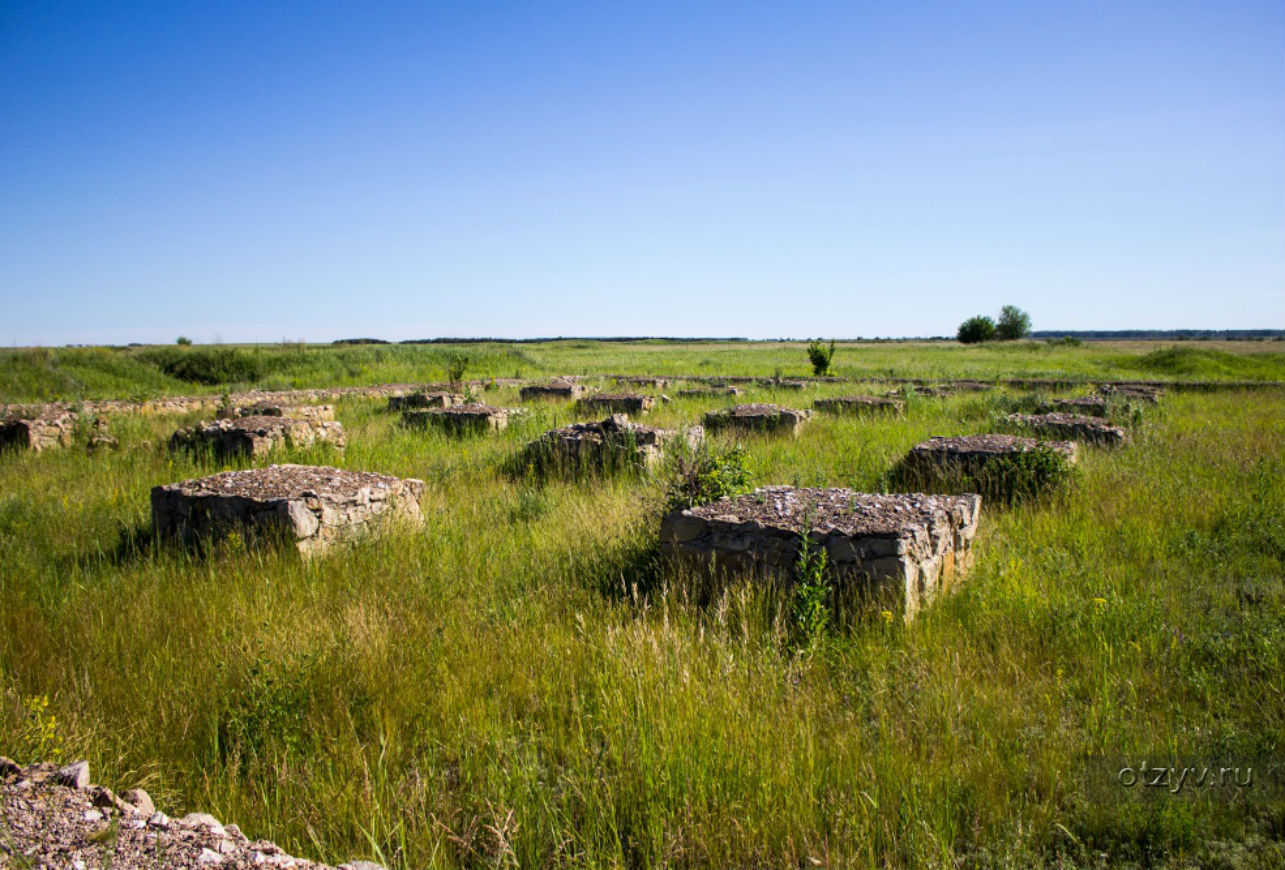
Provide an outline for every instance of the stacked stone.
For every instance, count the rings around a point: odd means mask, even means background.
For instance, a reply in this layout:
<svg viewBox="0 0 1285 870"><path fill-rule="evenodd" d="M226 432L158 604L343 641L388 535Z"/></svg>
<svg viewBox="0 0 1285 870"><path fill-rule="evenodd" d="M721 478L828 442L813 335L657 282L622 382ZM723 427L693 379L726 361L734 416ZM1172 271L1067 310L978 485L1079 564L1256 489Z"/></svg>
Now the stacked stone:
<svg viewBox="0 0 1285 870"><path fill-rule="evenodd" d="M512 418L526 413L525 409L496 407L478 403L469 403L450 407L402 412L403 424L410 426L433 426L452 434L465 434L489 431L499 431L505 429Z"/></svg>
<svg viewBox="0 0 1285 870"><path fill-rule="evenodd" d="M863 595L908 620L965 574L971 562L971 546L977 528L981 499L979 495L867 494L845 489L800 489L773 485L733 499L725 498L711 504L672 512L663 520L660 534L663 553L703 571L711 562L720 570L736 573L762 571L789 575L797 563L804 535L827 554L828 568L840 583L854 584Z"/></svg>
<svg viewBox="0 0 1285 870"><path fill-rule="evenodd" d="M1069 441L1045 441L1017 436L997 434L985 434L951 437L936 436L915 445L903 461L903 470L914 476L916 480L926 480L957 475L974 476L984 473L991 464L999 459L1042 449L1049 449L1061 455L1070 463L1076 462L1078 453L1076 443Z"/></svg>
<svg viewBox="0 0 1285 870"><path fill-rule="evenodd" d="M28 450L38 453L46 449L71 446L74 440L75 415L53 408L47 408L30 417L13 416L0 422L0 447Z"/></svg>
<svg viewBox="0 0 1285 870"><path fill-rule="evenodd" d="M617 384L627 385L657 389L657 390L666 388L670 383L668 379L663 377L647 376L616 376L614 379Z"/></svg>
<svg viewBox="0 0 1285 870"><path fill-rule="evenodd" d="M1054 399L1051 406L1057 410L1069 413L1077 413L1092 416L1102 416L1110 412L1113 407L1113 402L1104 396L1085 396L1069 399Z"/></svg>
<svg viewBox="0 0 1285 870"><path fill-rule="evenodd" d="M523 401L548 399L579 399L590 392L589 388L570 379L558 379L546 384L529 385L521 388L520 396Z"/></svg>
<svg viewBox="0 0 1285 870"><path fill-rule="evenodd" d="M578 423L545 432L540 438L527 445L523 459L523 465L572 469L607 469L622 466L651 468L660 462L669 443L680 441L695 449L704 439L704 430L698 426L681 429L666 429L629 422L625 414L614 414L602 421Z"/></svg>
<svg viewBox="0 0 1285 870"><path fill-rule="evenodd" d="M714 385L704 388L691 388L678 391L679 397L699 397L722 396L728 395L733 396L742 395L745 391L739 387L728 385Z"/></svg>
<svg viewBox="0 0 1285 870"><path fill-rule="evenodd" d="M1088 443L1111 447L1121 446L1128 443L1129 437L1127 431L1104 418L1063 413L1049 413L1035 415L1011 414L1006 419L1013 424L1061 439Z"/></svg>
<svg viewBox="0 0 1285 870"><path fill-rule="evenodd" d="M306 448L318 443L329 443L342 452L346 447L346 440L342 424L330 421L277 417L260 416L216 421L178 430L170 439L170 449L208 449L218 456L227 457L240 455L258 459L277 449L285 447Z"/></svg>
<svg viewBox="0 0 1285 870"><path fill-rule="evenodd" d="M291 543L306 557L322 552L335 541L348 540L368 530L379 521L399 520L421 525L423 517L418 501L424 490L424 481L319 466L275 465L266 468L224 472L203 478L154 487L151 492L153 524L158 535L190 542L200 539L216 541L235 531L256 538L279 538Z"/></svg>
<svg viewBox="0 0 1285 870"><path fill-rule="evenodd" d="M837 414L867 414L871 413L890 414L898 414L904 412L904 402L896 399L865 396L845 396L819 399L813 402L813 408L820 411Z"/></svg>
<svg viewBox="0 0 1285 870"><path fill-rule="evenodd" d="M761 380L758 385L766 389L773 390L783 390L800 391L814 386L811 382L805 380L793 379L770 378Z"/></svg>
<svg viewBox="0 0 1285 870"><path fill-rule="evenodd" d="M235 406L220 412L219 417L226 419L234 419L240 417L284 417L322 421L335 421L334 405L297 405L262 401L251 405Z"/></svg>
<svg viewBox="0 0 1285 870"><path fill-rule="evenodd" d="M905 398L911 395L933 398L950 398L955 394L953 389L948 385L935 386L910 384L887 393L886 396L890 398Z"/></svg>
<svg viewBox="0 0 1285 870"><path fill-rule="evenodd" d="M705 417L705 427L713 432L728 430L755 433L778 433L785 432L797 436L811 416L811 411L790 408L778 405L758 403L738 405L731 408L708 413Z"/></svg>
<svg viewBox="0 0 1285 870"><path fill-rule="evenodd" d="M1153 386L1136 383L1120 383L1116 384L1104 384L1099 387L1098 393L1105 397L1141 402L1149 404L1157 404L1164 393L1163 389Z"/></svg>
<svg viewBox="0 0 1285 870"><path fill-rule="evenodd" d="M613 414L641 414L653 409L656 400L652 396L636 393L600 393L580 399L580 405L583 411Z"/></svg>
<svg viewBox="0 0 1285 870"><path fill-rule="evenodd" d="M388 402L388 410L402 410L426 408L444 408L463 404L464 399L462 395L446 391L425 392L421 391L398 396L390 396Z"/></svg>

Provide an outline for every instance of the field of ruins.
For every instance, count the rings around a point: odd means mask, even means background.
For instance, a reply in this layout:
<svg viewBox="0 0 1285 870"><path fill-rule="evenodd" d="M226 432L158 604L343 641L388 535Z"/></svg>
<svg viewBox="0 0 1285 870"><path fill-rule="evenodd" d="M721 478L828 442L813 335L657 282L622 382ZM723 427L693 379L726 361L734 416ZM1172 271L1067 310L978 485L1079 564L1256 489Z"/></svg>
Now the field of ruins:
<svg viewBox="0 0 1285 870"><path fill-rule="evenodd" d="M938 867L1283 867L1285 847L1285 352L1279 342L840 342L827 377L815 377L804 342L564 341L535 344L377 344L20 349L0 351L0 753L19 766L88 760L94 781L117 794L92 823L114 832L133 824L127 789L141 789L171 818L199 811L316 862L370 861L385 867ZM0 826L0 867L26 866L10 847ZM93 842L109 867L114 833Z"/></svg>

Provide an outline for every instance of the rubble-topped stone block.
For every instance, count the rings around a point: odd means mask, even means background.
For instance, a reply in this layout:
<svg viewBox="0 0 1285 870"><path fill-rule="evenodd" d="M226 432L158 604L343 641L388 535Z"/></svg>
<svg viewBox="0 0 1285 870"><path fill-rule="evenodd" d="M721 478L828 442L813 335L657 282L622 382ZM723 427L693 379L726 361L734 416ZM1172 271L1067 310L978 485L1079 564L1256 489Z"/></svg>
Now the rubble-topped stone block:
<svg viewBox="0 0 1285 870"><path fill-rule="evenodd" d="M904 402L897 399L866 396L843 396L838 397L819 399L813 402L813 408L820 411L837 414L897 414L904 411Z"/></svg>
<svg viewBox="0 0 1285 870"><path fill-rule="evenodd" d="M317 405L258 402L253 404L238 406L220 410L219 417L225 419L234 419L240 417L284 417L322 421L333 421L335 417L333 404Z"/></svg>
<svg viewBox="0 0 1285 870"><path fill-rule="evenodd" d="M636 393L599 393L587 397L580 400L580 406L584 411L592 413L604 413L641 414L653 409L656 400L652 396Z"/></svg>
<svg viewBox="0 0 1285 870"><path fill-rule="evenodd" d="M75 417L71 413L54 411L50 413L29 417L10 417L0 422L0 447L30 450L37 453L50 448L71 446L74 440L74 429Z"/></svg>
<svg viewBox="0 0 1285 870"><path fill-rule="evenodd" d="M906 398L912 395L931 398L949 398L955 395L954 391L951 387L943 385L939 386L910 384L889 392L885 395L890 398Z"/></svg>
<svg viewBox="0 0 1285 870"><path fill-rule="evenodd" d="M579 399L589 394L591 390L586 386L568 378L564 379L558 379L545 384L535 384L522 387L520 391L520 396L523 401L549 399Z"/></svg>
<svg viewBox="0 0 1285 870"><path fill-rule="evenodd" d="M617 468L649 468L660 462L668 444L681 441L692 448L699 446L705 436L701 426L678 429L666 429L630 422L625 414L614 414L601 421L578 423L548 431L526 446L521 458L521 466L543 470L609 470Z"/></svg>
<svg viewBox="0 0 1285 870"><path fill-rule="evenodd" d="M1052 401L1051 407L1059 411L1083 414L1091 416L1103 416L1108 414L1114 409L1128 408L1124 403L1116 402L1104 396L1085 396L1069 399L1056 399Z"/></svg>
<svg viewBox="0 0 1285 870"><path fill-rule="evenodd" d="M724 396L728 395L732 396L736 396L744 394L745 390L737 386L725 385L713 385L706 387L685 389L678 391L678 396L683 397L701 397Z"/></svg>
<svg viewBox="0 0 1285 870"><path fill-rule="evenodd" d="M404 425L425 427L432 426L453 434L465 434L488 431L499 431L505 429L512 418L527 414L526 409L497 407L478 403L469 403L455 406L403 412L402 417Z"/></svg>
<svg viewBox="0 0 1285 870"><path fill-rule="evenodd" d="M777 404L740 404L731 408L711 412L705 415L705 427L713 432L728 430L755 433L787 433L797 436L811 415L812 411L789 408Z"/></svg>
<svg viewBox="0 0 1285 870"><path fill-rule="evenodd" d="M1078 454L1076 442L1060 440L1046 441L1006 434L984 434L950 437L937 436L915 444L894 472L894 478L899 486L956 491L978 492L1007 501L1034 496L1067 480Z"/></svg>
<svg viewBox="0 0 1285 870"><path fill-rule="evenodd" d="M1122 427L1113 425L1109 420L1099 417L1062 413L1047 413L1034 415L1018 414L1008 415L1007 420L1015 425L1057 438L1112 447L1124 445L1129 441L1128 432Z"/></svg>
<svg viewBox="0 0 1285 870"><path fill-rule="evenodd" d="M663 389L670 385L670 380L664 377L650 376L616 376L614 379L617 384L656 389Z"/></svg>
<svg viewBox="0 0 1285 870"><path fill-rule="evenodd" d="M416 392L398 396L390 396L388 402L388 410L402 410L426 408L444 408L463 404L464 396L456 393L445 391L433 391L431 392Z"/></svg>
<svg viewBox="0 0 1285 870"><path fill-rule="evenodd" d="M284 538L305 555L315 554L337 541L350 539L370 528L375 521L402 520L418 525L424 521L418 501L424 490L424 482L370 472L351 471L321 466L275 465L264 468L224 472L203 478L154 487L151 492L153 522L156 533L188 542L199 539L216 541L233 532L257 538L271 537Z"/></svg>
<svg viewBox="0 0 1285 870"><path fill-rule="evenodd" d="M256 459L282 447L305 448L321 443L329 443L342 452L347 444L342 424L337 422L286 417L259 416L214 421L178 430L170 439L170 449L209 450L221 457L241 455Z"/></svg>
<svg viewBox="0 0 1285 870"><path fill-rule="evenodd" d="M1143 384L1127 383L1102 384L1098 390L1099 394L1108 398L1141 402L1149 404L1157 404L1165 391L1161 388Z"/></svg>
<svg viewBox="0 0 1285 870"><path fill-rule="evenodd" d="M815 385L811 382L806 380L794 379L766 378L759 381L758 386L770 390L782 390L799 391L810 388Z"/></svg>
<svg viewBox="0 0 1285 870"><path fill-rule="evenodd" d="M667 514L660 529L662 550L676 560L692 563L701 571L712 561L717 569L735 573L751 573L761 570L788 576L795 570L804 535L827 554L828 569L840 584L855 584L855 592L908 619L960 579L971 563L971 545L976 532L981 502L979 495L870 494L844 489L802 489L786 486L761 487L749 494Z"/></svg>

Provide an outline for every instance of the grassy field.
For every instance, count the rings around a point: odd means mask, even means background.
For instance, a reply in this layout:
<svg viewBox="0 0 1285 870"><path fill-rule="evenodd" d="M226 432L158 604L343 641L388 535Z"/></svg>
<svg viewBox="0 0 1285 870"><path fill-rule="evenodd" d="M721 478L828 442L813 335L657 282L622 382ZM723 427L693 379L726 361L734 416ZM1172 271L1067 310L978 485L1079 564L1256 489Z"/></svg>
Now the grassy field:
<svg viewBox="0 0 1285 870"><path fill-rule="evenodd" d="M221 469L156 446L188 417L114 417L121 450L0 454L0 752L21 760L89 758L97 782L123 789L142 783L170 815L204 810L299 854L334 862L362 856L396 867L1285 867L1285 390L1172 392L1137 425L1130 449L1086 452L1072 489L1046 502L984 509L970 582L908 626L861 614L834 621L816 644L799 643L788 588L741 584L701 601L699 580L656 564L664 476L546 483L508 479L497 469L540 431L578 418L569 404L547 404L502 435L461 440L405 429L375 400L348 398L336 406L350 445L345 457L320 450L281 457L424 478L426 523L310 561L229 541L203 557L150 539L148 487ZM526 346L237 349L261 357L255 385L296 387L441 379L454 354L468 354L470 376L588 373L806 374L801 344L624 345L566 342ZM840 347L837 373L858 376L1076 375L1131 378L1285 379L1285 356L1275 344L1177 346L873 344ZM875 488L910 445L927 436L988 431L1022 396L1002 390L942 400L913 397L903 419L816 418L798 440L744 439L755 482ZM12 351L0 365L0 401L219 391L168 376L147 349ZM774 400L793 405L863 389L829 384L800 394L754 391L743 399L680 399L659 407L646 422L675 425L736 401ZM1147 788L1143 766L1194 767L1189 779ZM491 404L518 404L515 388L487 392Z"/></svg>
<svg viewBox="0 0 1285 870"><path fill-rule="evenodd" d="M0 350L0 402L155 397L253 388L284 389L444 381L453 362L466 361L466 377L543 377L570 374L810 375L804 342L602 342L571 340L535 344L294 346L133 347ZM990 379L1010 376L1138 379L1285 380L1285 352L1279 342L1091 342L1072 348L1034 340L963 347L952 342L871 342L839 344L833 372L842 377L952 377ZM214 378L196 379L201 373L213 373Z"/></svg>

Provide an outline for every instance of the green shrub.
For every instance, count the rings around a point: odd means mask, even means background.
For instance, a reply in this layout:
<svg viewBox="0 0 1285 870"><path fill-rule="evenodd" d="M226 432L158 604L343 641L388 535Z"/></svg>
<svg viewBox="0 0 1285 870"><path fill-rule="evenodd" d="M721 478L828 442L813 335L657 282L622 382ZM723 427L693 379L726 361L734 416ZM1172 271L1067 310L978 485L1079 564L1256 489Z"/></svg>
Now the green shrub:
<svg viewBox="0 0 1285 870"><path fill-rule="evenodd" d="M1074 468L1065 456L1052 448L1041 446L1033 450L1004 456L989 462L975 478L978 490L986 497L1008 503L1012 503L1049 494L1066 486L1073 476Z"/></svg>
<svg viewBox="0 0 1285 870"><path fill-rule="evenodd" d="M212 385L255 382L262 375L263 368L258 357L248 352L229 347L216 347L185 350L166 348L151 352L146 356L165 374L186 382Z"/></svg>
<svg viewBox="0 0 1285 870"><path fill-rule="evenodd" d="M988 316L974 316L963 322L960 326L957 333L957 339L960 343L967 344L978 343L993 340L996 332L995 322Z"/></svg>
<svg viewBox="0 0 1285 870"><path fill-rule="evenodd" d="M1000 317L996 327L996 338L1006 341L1021 339L1030 333L1031 321L1029 314L1014 305L1006 305L1002 308Z"/></svg>
<svg viewBox="0 0 1285 870"><path fill-rule="evenodd" d="M823 376L828 374L835 351L835 343L832 339L827 346L818 341L813 341L808 345L807 352L815 376Z"/></svg>
<svg viewBox="0 0 1285 870"><path fill-rule="evenodd" d="M677 455L667 493L667 507L671 510L685 509L710 503L724 497L735 497L751 490L752 475L746 463L746 452L740 445L724 450L712 450L703 446L696 450L683 451Z"/></svg>

